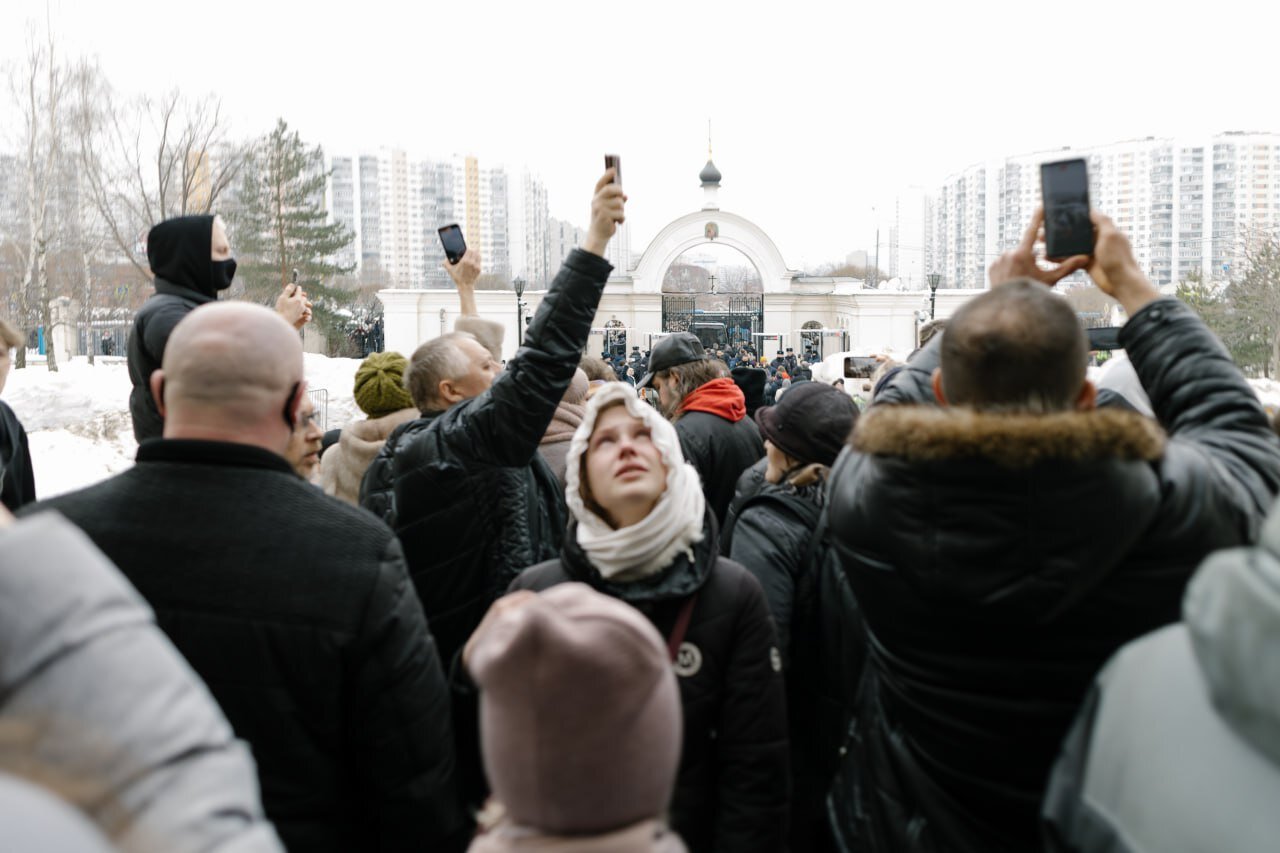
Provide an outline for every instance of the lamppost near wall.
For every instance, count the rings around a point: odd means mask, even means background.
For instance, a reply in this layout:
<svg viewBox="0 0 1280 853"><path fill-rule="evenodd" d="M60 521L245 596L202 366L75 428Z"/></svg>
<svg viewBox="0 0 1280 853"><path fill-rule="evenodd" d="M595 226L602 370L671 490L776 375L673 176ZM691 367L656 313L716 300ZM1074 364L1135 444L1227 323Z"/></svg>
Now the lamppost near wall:
<svg viewBox="0 0 1280 853"><path fill-rule="evenodd" d="M934 273L926 275L930 290L930 320L936 319L936 294L941 278L940 274Z"/></svg>
<svg viewBox="0 0 1280 853"><path fill-rule="evenodd" d="M525 282L522 278L518 277L513 280L513 285L517 299L517 315L516 338L516 345L517 349L522 345L523 337L523 314L527 304L522 300L522 296L525 289Z"/></svg>

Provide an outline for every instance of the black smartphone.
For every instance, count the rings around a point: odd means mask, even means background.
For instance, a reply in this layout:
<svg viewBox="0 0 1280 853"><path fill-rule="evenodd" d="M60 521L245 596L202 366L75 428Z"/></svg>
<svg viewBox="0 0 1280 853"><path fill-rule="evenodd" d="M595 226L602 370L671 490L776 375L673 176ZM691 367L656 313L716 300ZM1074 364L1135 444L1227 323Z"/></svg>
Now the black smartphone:
<svg viewBox="0 0 1280 853"><path fill-rule="evenodd" d="M1089 216L1090 212L1087 165L1085 159L1072 159L1041 164L1041 185L1044 208L1046 257L1053 261L1076 255L1089 255L1093 254L1094 238L1093 226Z"/></svg>
<svg viewBox="0 0 1280 853"><path fill-rule="evenodd" d="M460 226L455 223L438 228L438 233L447 259L450 264L457 264L466 251L466 244Z"/></svg>
<svg viewBox="0 0 1280 853"><path fill-rule="evenodd" d="M1123 348L1119 341L1120 327L1098 327L1087 329L1090 351L1107 351L1118 350Z"/></svg>
<svg viewBox="0 0 1280 853"><path fill-rule="evenodd" d="M606 170L611 168L615 169L613 183L619 186L622 186L621 169L621 160L620 155L612 154L606 154L604 157Z"/></svg>

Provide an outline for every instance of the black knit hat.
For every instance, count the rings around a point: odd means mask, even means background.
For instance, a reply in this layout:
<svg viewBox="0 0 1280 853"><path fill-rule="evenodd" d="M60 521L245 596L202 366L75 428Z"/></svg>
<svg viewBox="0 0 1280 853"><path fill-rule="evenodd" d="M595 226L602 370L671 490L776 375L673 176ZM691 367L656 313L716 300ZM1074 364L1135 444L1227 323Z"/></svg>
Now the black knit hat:
<svg viewBox="0 0 1280 853"><path fill-rule="evenodd" d="M762 436L789 456L805 464L818 463L829 466L833 464L857 420L858 411L850 397L842 391L824 383L808 382L791 386L777 405L759 409L754 416Z"/></svg>

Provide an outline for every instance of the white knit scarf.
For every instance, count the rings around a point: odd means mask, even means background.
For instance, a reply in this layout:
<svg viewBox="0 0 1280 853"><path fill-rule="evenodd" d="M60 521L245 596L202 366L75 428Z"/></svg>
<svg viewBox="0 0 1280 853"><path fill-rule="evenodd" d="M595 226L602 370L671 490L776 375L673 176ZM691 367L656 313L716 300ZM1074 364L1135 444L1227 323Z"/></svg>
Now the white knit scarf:
<svg viewBox="0 0 1280 853"><path fill-rule="evenodd" d="M600 387L589 401L581 424L574 433L566 459L566 498L569 509L577 521L577 540L590 561L604 578L619 581L635 580L655 574L668 566L682 552L693 558L693 545L702 540L705 502L697 469L684 461L675 428L650 406L639 399L636 390L625 383L611 382ZM648 516L633 526L615 529L585 506L581 494L579 475L581 457L586 450L600 409L622 402L632 416L644 421L667 469L667 488Z"/></svg>

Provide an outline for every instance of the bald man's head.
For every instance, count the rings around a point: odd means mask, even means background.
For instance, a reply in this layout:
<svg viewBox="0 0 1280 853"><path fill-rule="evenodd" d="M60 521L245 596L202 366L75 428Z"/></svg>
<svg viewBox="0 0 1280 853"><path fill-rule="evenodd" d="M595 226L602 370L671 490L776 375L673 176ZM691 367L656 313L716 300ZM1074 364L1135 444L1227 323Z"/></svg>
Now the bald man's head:
<svg viewBox="0 0 1280 853"><path fill-rule="evenodd" d="M1079 320L1068 302L1039 283L1026 278L1004 283L969 301L950 319L943 336L940 355L940 385L947 402L980 410L1037 413L1066 411L1078 406L1085 383L1087 339Z"/></svg>
<svg viewBox="0 0 1280 853"><path fill-rule="evenodd" d="M161 370L167 437L213 437L192 435L191 429L206 433L210 430L267 430L274 433L277 426L286 430L282 438L287 444L286 401L293 411L303 377L302 348L297 334L278 314L263 307L245 302L216 302L196 308L177 325L167 342Z"/></svg>

